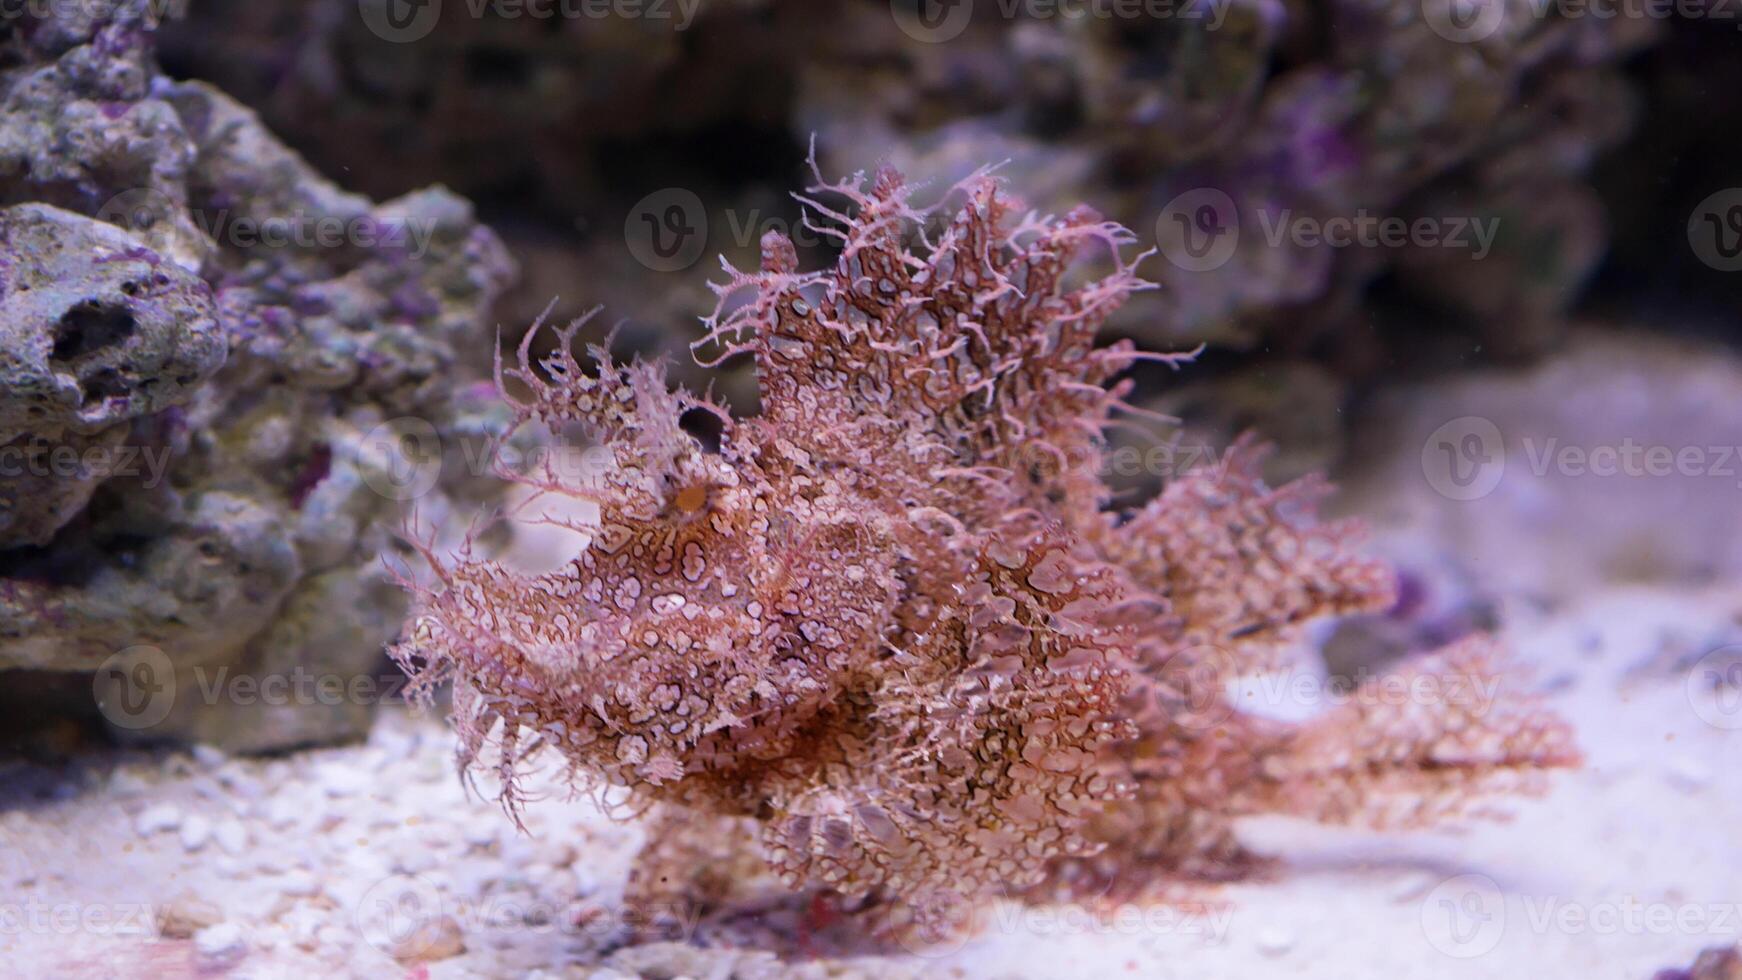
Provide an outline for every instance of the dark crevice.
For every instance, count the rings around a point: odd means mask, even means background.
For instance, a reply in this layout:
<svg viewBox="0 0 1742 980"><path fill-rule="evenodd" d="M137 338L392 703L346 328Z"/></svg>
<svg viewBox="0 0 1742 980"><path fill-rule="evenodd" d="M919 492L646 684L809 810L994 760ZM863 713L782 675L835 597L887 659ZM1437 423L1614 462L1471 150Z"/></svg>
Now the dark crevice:
<svg viewBox="0 0 1742 980"><path fill-rule="evenodd" d="M124 342L131 337L138 325L131 311L124 307L93 301L85 301L74 306L62 316L54 331L51 358L57 361L71 361Z"/></svg>

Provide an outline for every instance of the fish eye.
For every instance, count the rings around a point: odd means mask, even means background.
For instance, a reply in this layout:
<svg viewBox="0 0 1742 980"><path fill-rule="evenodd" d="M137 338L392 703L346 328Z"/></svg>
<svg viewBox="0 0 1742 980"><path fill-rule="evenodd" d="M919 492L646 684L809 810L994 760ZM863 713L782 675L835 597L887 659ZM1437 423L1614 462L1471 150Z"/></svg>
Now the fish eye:
<svg viewBox="0 0 1742 980"><path fill-rule="evenodd" d="M705 507L708 501L708 488L702 484L692 484L679 491L673 501L674 505L679 511L692 514L701 510Z"/></svg>

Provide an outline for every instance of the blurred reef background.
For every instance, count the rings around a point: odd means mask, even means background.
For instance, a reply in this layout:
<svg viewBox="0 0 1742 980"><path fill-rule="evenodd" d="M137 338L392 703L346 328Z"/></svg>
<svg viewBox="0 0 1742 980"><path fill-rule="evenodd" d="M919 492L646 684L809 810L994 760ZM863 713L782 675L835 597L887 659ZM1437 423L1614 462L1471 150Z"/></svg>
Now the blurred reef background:
<svg viewBox="0 0 1742 980"><path fill-rule="evenodd" d="M1730 378L1742 299L1733 271L1694 241L1699 216L1742 217L1742 63L1735 21L1538 15L1522 0L1482 37L1454 37L1440 0L1207 0L1163 18L1059 15L1060 7L961 0L936 24L906 0L703 0L633 17L538 16L454 3L413 40L379 29L382 0L262 0L176 4L105 0L4 23L0 238L5 274L0 444L39 455L97 445L162 447L169 476L147 488L127 473L0 479L0 705L13 728L63 730L97 722L89 673L119 649L148 643L177 665L351 673L386 670L378 649L397 629L404 599L380 565L410 504L373 486L370 435L390 420L415 416L447 450L497 424L486 379L495 330L511 341L553 301L558 320L603 303L625 346L674 358L678 378L698 388L712 380L687 362L719 256L752 267L763 230L797 228L811 142L825 176L892 163L938 190L990 162L1042 211L1088 202L1163 248L1143 269L1163 286L1122 311L1115 328L1152 349L1206 349L1189 370L1139 369L1138 403L1181 418L1179 439L1218 447L1248 428L1279 444L1269 476L1329 470L1380 511L1403 511L1423 481L1380 472L1471 398L1522 425L1617 439L1693 365ZM1666 498L1630 510L1589 484L1548 482L1476 519L1472 548L1522 521L1565 528L1563 560L1536 564L1546 594L1571 565L1710 580L1742 564L1742 546L1723 528L1681 539L1650 530ZM1278 215L1319 222L1356 216L1486 224L1497 231L1481 258L1450 247L1326 247L1266 235ZM212 708L159 723L153 733L255 751L356 737L368 712L351 705L280 713L243 731ZM264 248L232 230L288 213L413 234L368 247ZM1173 260L1169 219L1206 193L1243 233L1211 269ZM1714 379L1713 397L1652 418L1679 438L1728 439L1734 390ZM456 464L419 508L436 518L487 504L495 491ZM1585 521L1619 514L1644 526L1586 562ZM1693 487L1677 509L1725 522L1730 499ZM1480 577L1458 557L1418 561L1429 583ZM1477 621L1461 591L1439 591L1438 623ZM712 379L738 409L755 409L747 377ZM1569 390L1642 392L1567 409ZM1130 491L1152 491L1162 474L1136 473Z"/></svg>

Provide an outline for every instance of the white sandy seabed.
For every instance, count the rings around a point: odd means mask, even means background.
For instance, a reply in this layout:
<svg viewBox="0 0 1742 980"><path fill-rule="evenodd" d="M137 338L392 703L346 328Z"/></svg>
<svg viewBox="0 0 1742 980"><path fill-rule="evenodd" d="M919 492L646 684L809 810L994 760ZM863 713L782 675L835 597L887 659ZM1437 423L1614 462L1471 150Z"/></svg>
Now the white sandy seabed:
<svg viewBox="0 0 1742 980"><path fill-rule="evenodd" d="M625 923L617 900L638 833L605 819L590 802L553 798L531 804L522 836L492 802L468 796L453 773L452 740L437 719L389 710L367 744L262 761L225 758L212 750L94 760L67 773L15 769L0 826L0 960L17 977L337 976L532 977L871 975L1002 978L1195 977L1537 977L1644 978L1742 936L1742 779L1737 776L1742 704L1712 678L1711 638L1734 632L1742 612L1742 590L1689 595L1636 587L1605 592L1552 615L1510 610L1509 639L1537 665L1554 704L1576 724L1589 766L1558 778L1549 797L1515 805L1515 819L1453 834L1378 835L1328 831L1283 821L1250 824L1250 839L1287 860L1275 880L1223 889L1208 909L1130 908L1097 921L1070 909L995 908L983 933L957 948L923 950L924 954L780 967L765 956L664 947L618 949Z"/></svg>
<svg viewBox="0 0 1742 980"><path fill-rule="evenodd" d="M1591 495L1590 482L1534 479L1520 458L1497 493L1459 529L1404 515L1412 499L1443 517L1445 501L1421 495L1419 474L1373 488L1352 510L1397 518L1381 549L1397 555L1454 554L1489 590L1503 638L1576 731L1588 765L1554 777L1547 797L1511 804L1515 819L1440 833L1377 835L1265 820L1242 828L1253 845L1284 860L1270 880L1220 889L1206 908L1127 908L1099 920L1072 909L993 908L984 931L959 946L894 956L781 964L767 954L676 945L624 946L631 922L620 898L639 832L557 792L528 806L521 835L493 802L466 793L453 770L453 740L438 718L386 709L366 744L263 760L228 758L214 751L96 756L64 769L0 768L0 977L320 977L535 978L870 976L1060 980L1083 978L1570 978L1643 980L1742 937L1742 586L1618 585L1619 577L1573 575L1614 563L1591 547L1699 550L1701 568L1719 561L1735 499L1700 483L1704 498L1653 481ZM1526 379L1502 381L1503 395L1565 408L1562 397L1524 399L1537 390L1614 392L1624 387ZM1577 419L1508 423L1558 433L1602 414L1580 408ZM1485 389L1466 400L1493 414L1507 401ZM1657 522L1668 519L1690 533L1677 545ZM1644 370L1628 355L1601 377ZM1613 423L1628 432L1642 424L1632 407ZM1453 403L1428 423L1475 410ZM1600 516L1605 534L1576 528Z"/></svg>

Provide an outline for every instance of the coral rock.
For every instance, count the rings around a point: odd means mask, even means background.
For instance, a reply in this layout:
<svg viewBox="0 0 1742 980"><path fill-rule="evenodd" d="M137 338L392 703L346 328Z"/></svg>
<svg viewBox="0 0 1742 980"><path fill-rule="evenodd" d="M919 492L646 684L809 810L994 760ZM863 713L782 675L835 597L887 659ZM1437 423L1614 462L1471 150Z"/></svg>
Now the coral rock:
<svg viewBox="0 0 1742 980"><path fill-rule="evenodd" d="M360 735L379 699L379 659L407 605L379 558L397 547L391 529L415 501L427 514L497 491L452 465L408 491L392 483L393 469L435 465L493 430L461 369L489 348L483 315L513 276L513 264L465 201L437 188L381 204L337 188L267 132L251 111L202 83L176 83L154 61L158 5L149 0L98 0L25 13L9 36L0 116L0 669L93 671L118 651L157 647L153 675L173 699L166 718L124 733L264 751ZM430 460L402 453L391 420L411 420ZM359 696L348 686L361 677L378 696ZM330 686L313 691L294 686L317 676Z"/></svg>

